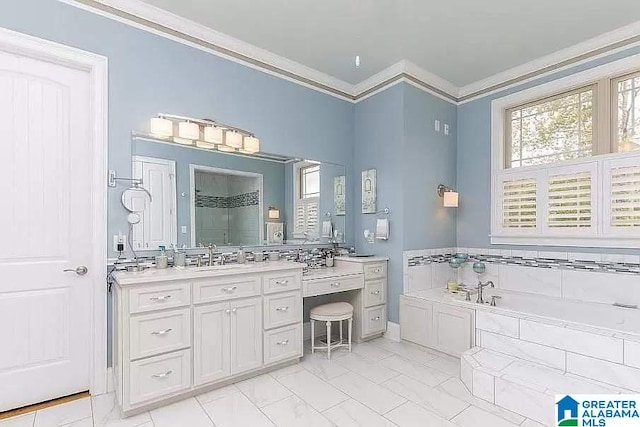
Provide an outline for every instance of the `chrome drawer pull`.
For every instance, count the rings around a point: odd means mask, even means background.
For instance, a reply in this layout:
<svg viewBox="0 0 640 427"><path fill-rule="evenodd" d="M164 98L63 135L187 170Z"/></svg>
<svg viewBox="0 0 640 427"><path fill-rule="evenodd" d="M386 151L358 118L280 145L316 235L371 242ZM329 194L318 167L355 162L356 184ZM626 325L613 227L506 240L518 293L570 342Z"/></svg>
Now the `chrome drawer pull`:
<svg viewBox="0 0 640 427"><path fill-rule="evenodd" d="M231 286L233 287L224 288L222 289L226 292L230 292L228 293L234 292L237 288L237 286Z"/></svg>
<svg viewBox="0 0 640 427"><path fill-rule="evenodd" d="M164 330L158 331L154 331L150 333L153 335L157 335L161 336L166 334L172 331L172 328L169 328Z"/></svg>
<svg viewBox="0 0 640 427"><path fill-rule="evenodd" d="M373 295L379 295L380 293L379 289L378 291L372 292L370 293Z"/></svg>
<svg viewBox="0 0 640 427"><path fill-rule="evenodd" d="M276 308L276 311L280 311L285 312L289 310L289 307L287 306L283 307L280 307Z"/></svg>
<svg viewBox="0 0 640 427"><path fill-rule="evenodd" d="M340 285L340 282L335 282L337 283L331 283L330 286L333 287L340 287L341 283Z"/></svg>
<svg viewBox="0 0 640 427"><path fill-rule="evenodd" d="M225 312L225 313L230 314L231 312L231 310L230 309L226 309Z"/></svg>
<svg viewBox="0 0 640 427"><path fill-rule="evenodd" d="M160 378L158 379L164 378L172 374L172 371L170 370L166 372L161 374L154 374L150 376L153 378Z"/></svg>
<svg viewBox="0 0 640 427"><path fill-rule="evenodd" d="M171 295L167 295L165 296L151 297L150 300L156 302L164 302L171 298Z"/></svg>
<svg viewBox="0 0 640 427"><path fill-rule="evenodd" d="M371 318L372 321L378 321L380 320L380 316L378 316L374 318Z"/></svg>
<svg viewBox="0 0 640 427"><path fill-rule="evenodd" d="M238 308L232 308L231 311L232 313L236 313L237 309Z"/></svg>
<svg viewBox="0 0 640 427"><path fill-rule="evenodd" d="M280 281L276 281L275 284L278 285L285 285L289 283L289 281L287 280L284 280Z"/></svg>
<svg viewBox="0 0 640 427"><path fill-rule="evenodd" d="M286 340L285 340L281 342L278 342L275 344L283 346L288 345L289 341L287 338Z"/></svg>

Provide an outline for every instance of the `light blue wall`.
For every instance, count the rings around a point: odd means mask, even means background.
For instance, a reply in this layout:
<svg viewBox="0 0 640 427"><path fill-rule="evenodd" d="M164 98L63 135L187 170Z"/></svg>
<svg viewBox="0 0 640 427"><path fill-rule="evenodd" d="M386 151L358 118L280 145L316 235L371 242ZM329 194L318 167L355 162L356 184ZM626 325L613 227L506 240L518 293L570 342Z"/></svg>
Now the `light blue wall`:
<svg viewBox="0 0 640 427"><path fill-rule="evenodd" d="M399 322L399 297L403 288L402 254L403 250L455 246L455 210L441 208L441 201L435 194L437 184L441 182L455 187L456 136L456 106L407 84L401 83L356 104L355 110L354 189L356 204L355 235L357 252L389 256L388 289L388 311L389 321ZM363 234L364 229L375 229L377 215L361 214L361 171L374 167L377 171L378 210L390 207L390 237L388 241L377 240L374 244L366 243ZM447 136L435 132L433 124L436 118L450 124L451 134Z"/></svg>
<svg viewBox="0 0 640 427"><path fill-rule="evenodd" d="M176 161L177 219L178 225L178 246L186 245L191 248L191 213L190 186L190 164L242 171L260 173L263 177L263 211L266 218L269 206L284 206L285 198L285 164L255 158L251 158L228 155L218 152L209 152L172 144L164 144L138 140L133 142L133 155L166 159ZM187 226L187 233L183 235L180 231L181 226ZM126 232L126 228L123 224L122 232ZM186 196L181 196L182 192Z"/></svg>
<svg viewBox="0 0 640 427"><path fill-rule="evenodd" d="M0 2L0 26L89 51L109 57L109 169L115 169L121 177L130 175L130 136L132 130L145 130L149 119L160 112L210 118L250 130L260 137L262 151L351 165L353 132L353 104L335 98L127 25L53 0L21 0ZM110 236L123 228L126 214L119 201L123 187L109 190L108 230Z"/></svg>
<svg viewBox="0 0 640 427"><path fill-rule="evenodd" d="M490 184L491 166L490 159L491 137L491 100L591 68L635 54L640 53L640 47L635 47L547 76L458 106L457 171L457 184L460 194L460 207L457 214L457 245L461 247L484 248L490 247ZM558 250L567 251L567 248L519 247L502 245L497 247L516 249L549 250ZM633 253L629 250L607 250L607 252ZM595 248L590 251L602 252L602 248ZM589 251L581 247L580 251Z"/></svg>
<svg viewBox="0 0 640 427"><path fill-rule="evenodd" d="M404 88L404 145L402 166L403 176L404 210L403 231L404 235L403 250L431 248L454 247L456 238L456 209L442 207L442 199L435 193L439 183L456 188L456 106L405 83ZM435 131L433 122L437 119L450 125L450 135Z"/></svg>

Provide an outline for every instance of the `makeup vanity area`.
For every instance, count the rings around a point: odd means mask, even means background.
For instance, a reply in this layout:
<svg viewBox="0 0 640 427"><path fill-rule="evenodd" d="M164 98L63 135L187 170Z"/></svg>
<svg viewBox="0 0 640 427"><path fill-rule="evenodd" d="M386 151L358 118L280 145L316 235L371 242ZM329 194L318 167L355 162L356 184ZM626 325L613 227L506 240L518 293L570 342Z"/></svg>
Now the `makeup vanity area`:
<svg viewBox="0 0 640 427"><path fill-rule="evenodd" d="M298 362L303 355L303 306L343 300L353 305L353 342L379 337L386 329L387 258L337 256L332 267L325 266L323 255L346 243L346 170L343 166L262 153L244 154L201 148L195 144L183 145L161 138L134 134L132 158L133 186L124 192L122 200L128 211L130 225L125 241L136 257L157 260L150 268L140 271L118 271L113 274L113 359L115 390L123 415L128 416ZM302 263L290 260L297 250ZM315 303L314 297L325 296Z"/></svg>

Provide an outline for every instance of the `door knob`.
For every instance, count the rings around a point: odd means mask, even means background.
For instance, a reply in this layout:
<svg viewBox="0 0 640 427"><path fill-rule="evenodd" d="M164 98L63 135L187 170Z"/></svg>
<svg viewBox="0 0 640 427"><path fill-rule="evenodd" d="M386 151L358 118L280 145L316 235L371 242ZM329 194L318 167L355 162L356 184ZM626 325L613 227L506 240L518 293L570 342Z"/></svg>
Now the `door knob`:
<svg viewBox="0 0 640 427"><path fill-rule="evenodd" d="M63 272L73 272L80 276L86 275L88 272L88 268L85 266L78 266L77 268L73 269L64 269Z"/></svg>

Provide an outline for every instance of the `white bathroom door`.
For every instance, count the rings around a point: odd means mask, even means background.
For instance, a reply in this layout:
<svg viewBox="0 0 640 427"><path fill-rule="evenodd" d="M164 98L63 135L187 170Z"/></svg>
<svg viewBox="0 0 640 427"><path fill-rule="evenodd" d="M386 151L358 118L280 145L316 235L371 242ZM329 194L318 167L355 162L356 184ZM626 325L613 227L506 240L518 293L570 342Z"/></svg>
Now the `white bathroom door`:
<svg viewBox="0 0 640 427"><path fill-rule="evenodd" d="M92 354L90 331L91 288L95 279L104 275L106 271L91 271L93 230L92 217L93 147L90 130L91 92L89 73L44 61L0 51L0 221L3 231L3 242L0 246L0 412L7 410L88 390L90 383L90 361Z"/></svg>

